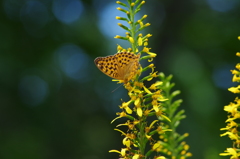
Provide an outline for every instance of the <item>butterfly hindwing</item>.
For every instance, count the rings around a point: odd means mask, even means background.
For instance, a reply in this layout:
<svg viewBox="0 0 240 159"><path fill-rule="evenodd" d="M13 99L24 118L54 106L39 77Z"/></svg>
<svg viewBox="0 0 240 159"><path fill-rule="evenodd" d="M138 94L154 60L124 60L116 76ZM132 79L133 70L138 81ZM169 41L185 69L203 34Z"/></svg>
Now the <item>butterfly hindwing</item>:
<svg viewBox="0 0 240 159"><path fill-rule="evenodd" d="M123 80L127 81L131 79L135 74L138 68L139 64L139 60L140 54L136 55L132 53L127 52L124 52L116 54L117 60L119 64L118 63L119 68L118 66L118 71Z"/></svg>

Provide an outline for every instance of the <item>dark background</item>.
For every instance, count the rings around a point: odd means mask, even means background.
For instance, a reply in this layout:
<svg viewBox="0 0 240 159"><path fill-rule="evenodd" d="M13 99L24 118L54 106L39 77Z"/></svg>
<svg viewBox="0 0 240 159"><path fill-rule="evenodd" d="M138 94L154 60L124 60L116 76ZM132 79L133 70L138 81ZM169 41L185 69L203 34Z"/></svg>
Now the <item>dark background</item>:
<svg viewBox="0 0 240 159"><path fill-rule="evenodd" d="M0 159L103 159L118 158L117 153L107 153L112 149L121 149L123 136L113 130L116 125L124 120L110 124L111 120L116 117L121 99L128 100L125 89L121 87L112 93L118 85L98 70L93 61L96 57L110 55L116 53L116 44L120 44L125 48L129 47L128 44L113 38L116 34L124 36L126 32L116 25L119 21L115 20L115 16L125 16L122 12L116 10L117 5L114 0L2 0L0 11L0 139ZM182 98L184 102L180 107L186 111L187 118L182 121L178 130L181 134L187 132L191 134L186 140L189 145L194 159L217 159L230 157L221 157L217 155L233 144L225 137L221 138L219 129L226 126L225 122L227 115L223 110L223 106L234 100L235 95L226 90L232 86L230 69L234 69L235 64L239 61L235 54L240 48L238 38L240 29L240 0L234 0L146 0L146 4L139 13L139 18L145 14L149 15L145 21L152 24L143 33L150 33L154 35L149 40L149 47L158 55L154 61L158 71L174 75L173 81L176 85L175 89L179 89L183 93L177 98Z"/></svg>

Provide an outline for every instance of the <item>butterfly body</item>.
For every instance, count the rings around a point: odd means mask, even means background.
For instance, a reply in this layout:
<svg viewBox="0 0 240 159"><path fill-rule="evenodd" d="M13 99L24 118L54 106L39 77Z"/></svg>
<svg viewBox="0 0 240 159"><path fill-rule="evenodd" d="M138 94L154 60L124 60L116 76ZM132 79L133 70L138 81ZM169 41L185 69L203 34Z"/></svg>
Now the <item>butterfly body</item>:
<svg viewBox="0 0 240 159"><path fill-rule="evenodd" d="M122 52L118 53L114 54L116 55L112 55L104 57L99 57L94 60L95 63L98 68L105 74L112 78L116 79L121 80L125 83L126 83L133 78L132 77L137 73L137 70L139 66L139 62L140 54L135 54L127 52Z"/></svg>

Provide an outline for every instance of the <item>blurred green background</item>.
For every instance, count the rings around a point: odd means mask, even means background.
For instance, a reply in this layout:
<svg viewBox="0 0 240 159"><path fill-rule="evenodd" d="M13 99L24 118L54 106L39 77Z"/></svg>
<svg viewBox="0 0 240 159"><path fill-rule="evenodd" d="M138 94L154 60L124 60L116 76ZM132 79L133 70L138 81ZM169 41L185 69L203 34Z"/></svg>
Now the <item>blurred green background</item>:
<svg viewBox="0 0 240 159"><path fill-rule="evenodd" d="M96 57L110 55L116 53L116 44L121 44L124 48L129 46L122 41L113 38L116 34L125 36L125 31L118 27L114 16L124 16L122 12L116 10L117 5L114 0L2 0L0 12L0 102L0 159L103 159L118 158L117 153L107 153L111 149L121 149L123 136L113 130L120 120L111 125L110 122L119 110L120 99L128 99L126 92L123 87L111 93L118 85L97 69L93 61ZM240 34L240 0L235 0L147 0L140 13L139 17L145 14L149 15L145 22L150 22L151 26L142 33L154 34L149 40L149 47L158 55L155 59L156 70L163 72L167 75L174 74L173 80L176 85L175 89L179 89L182 93L178 97L183 99L182 109L186 110L187 118L182 121L178 129L181 134L187 132L191 134L186 140L189 145L194 159L217 159L230 157L219 157L218 154L224 151L226 147L233 146L227 137L220 138L220 128L225 127L226 114L223 110L223 106L234 100L235 95L227 91L227 88L235 85L231 80L230 69L234 69L235 64L239 61L235 54L239 50L240 42L236 39Z"/></svg>

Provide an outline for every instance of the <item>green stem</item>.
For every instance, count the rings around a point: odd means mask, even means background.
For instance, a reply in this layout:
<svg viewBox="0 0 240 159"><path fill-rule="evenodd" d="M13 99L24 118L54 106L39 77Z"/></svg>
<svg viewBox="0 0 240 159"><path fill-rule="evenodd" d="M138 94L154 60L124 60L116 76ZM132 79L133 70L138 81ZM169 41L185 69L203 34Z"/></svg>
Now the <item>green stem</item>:
<svg viewBox="0 0 240 159"><path fill-rule="evenodd" d="M176 133L174 124L176 123L170 122L169 124L170 128L172 131L170 133L172 137L169 138L169 150L170 148L173 156L177 156L177 152L175 148L176 148L177 144L177 142L176 142L174 137L173 137L175 133ZM166 103L167 107L166 105L168 115L170 119L172 119L175 111L169 107L171 107L172 100L171 93L170 95L171 88L168 88L164 91L166 91L166 97L170 100L166 101ZM167 83L167 80L166 81Z"/></svg>
<svg viewBox="0 0 240 159"><path fill-rule="evenodd" d="M145 123L143 118L141 118L140 121L140 126L139 130L140 128L139 132L140 131L139 138L140 148L139 146L140 152L140 153L143 157L144 156L146 143L145 142Z"/></svg>
<svg viewBox="0 0 240 159"><path fill-rule="evenodd" d="M140 117L139 120L140 121L139 126L139 132L137 137L139 142L139 151L141 152L139 152L141 156L145 156L146 141L145 132L146 121L146 117ZM131 36L134 40L133 44L132 42L131 45L132 49L135 54L137 50L137 44L136 31L137 27L136 29L135 18L135 13L134 6L131 6L132 1L130 0L128 2L129 6L130 20L131 24L130 22L130 34Z"/></svg>
<svg viewBox="0 0 240 159"><path fill-rule="evenodd" d="M134 20L135 18L134 7L129 6L131 7L129 8L130 14L130 23L131 21L130 28L130 32L133 39L134 39L134 43L131 43L132 48L134 53L136 52L137 48L136 42L137 40L135 36L136 36L136 26ZM130 3L129 5L131 5Z"/></svg>

